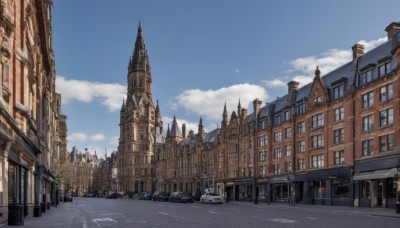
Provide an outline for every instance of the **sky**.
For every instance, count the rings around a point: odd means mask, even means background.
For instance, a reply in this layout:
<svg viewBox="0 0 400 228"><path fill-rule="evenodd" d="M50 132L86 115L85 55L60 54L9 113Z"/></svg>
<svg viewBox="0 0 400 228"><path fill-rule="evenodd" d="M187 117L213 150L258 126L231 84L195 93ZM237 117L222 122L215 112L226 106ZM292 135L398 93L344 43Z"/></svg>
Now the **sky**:
<svg viewBox="0 0 400 228"><path fill-rule="evenodd" d="M119 113L127 87L127 67L134 48L138 25L140 21L152 71L153 89L153 102L158 100L165 131L175 115L179 125L186 124L188 130L192 129L196 134L200 116L206 131L212 131L221 124L223 108L226 102L229 117L232 112L237 110L239 100L243 108L247 108L249 114L253 112L252 101L257 98L265 104L287 93L287 81L296 80L302 86L312 81L317 65L323 75L350 61L352 57L351 47L357 43L363 43L367 51L387 41L385 29L391 22L400 21L400 0L329 0L323 1L315 0L156 0L53 0L52 29L56 71L56 91L62 95L62 111L67 117L67 149L71 152L73 145L83 152L85 148L101 157L117 150L119 134Z"/></svg>

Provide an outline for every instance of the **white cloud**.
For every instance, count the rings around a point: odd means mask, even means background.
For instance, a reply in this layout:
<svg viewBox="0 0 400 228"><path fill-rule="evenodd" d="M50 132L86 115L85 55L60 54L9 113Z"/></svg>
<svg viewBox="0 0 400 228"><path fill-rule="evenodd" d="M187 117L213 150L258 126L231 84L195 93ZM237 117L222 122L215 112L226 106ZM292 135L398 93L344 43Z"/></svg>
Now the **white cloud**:
<svg viewBox="0 0 400 228"><path fill-rule="evenodd" d="M118 146L119 144L119 136L114 136L110 138L108 143L111 145Z"/></svg>
<svg viewBox="0 0 400 228"><path fill-rule="evenodd" d="M279 79L273 79L271 80L262 80L261 83L265 86L269 88L284 87L285 87L287 83Z"/></svg>
<svg viewBox="0 0 400 228"><path fill-rule="evenodd" d="M112 112L120 110L123 98L125 97L126 87L117 83L111 84L102 83L98 82L93 82L70 79L65 79L67 78L60 76L56 76L56 88L57 92L61 94L63 103L67 103L73 100L88 103L94 100L99 101L102 105L106 106L108 110Z"/></svg>
<svg viewBox="0 0 400 228"><path fill-rule="evenodd" d="M240 74L241 73L239 69L235 69L234 71L236 74Z"/></svg>
<svg viewBox="0 0 400 228"><path fill-rule="evenodd" d="M84 142L88 139L88 137L85 133L77 132L78 133L74 133L67 137L67 140L71 141Z"/></svg>
<svg viewBox="0 0 400 228"><path fill-rule="evenodd" d="M249 104L256 98L263 100L267 99L267 94L264 88L258 85L254 85L246 83L244 84L239 84L221 88L217 90L208 90L192 89L186 90L177 96L175 98L172 104L177 107L182 107L189 112L214 120L221 120L224 106L225 101L228 109L228 115L230 116L232 109L236 110L239 99L240 99L242 107L248 109ZM251 113L250 109L248 113Z"/></svg>
<svg viewBox="0 0 400 228"><path fill-rule="evenodd" d="M291 68L288 72L294 75L293 80L300 82L300 86L304 86L305 84L310 83L313 79L315 75L315 70L318 65L322 76L330 72L352 60L352 51L350 50L330 49L326 51L314 56L303 57L290 61ZM367 52L383 43L387 41L386 37L382 38L379 38L375 40L368 41L362 40L357 43L365 45L365 52Z"/></svg>
<svg viewBox="0 0 400 228"><path fill-rule="evenodd" d="M91 140L95 142L99 142L104 140L105 138L104 134L96 134L92 136L91 135Z"/></svg>

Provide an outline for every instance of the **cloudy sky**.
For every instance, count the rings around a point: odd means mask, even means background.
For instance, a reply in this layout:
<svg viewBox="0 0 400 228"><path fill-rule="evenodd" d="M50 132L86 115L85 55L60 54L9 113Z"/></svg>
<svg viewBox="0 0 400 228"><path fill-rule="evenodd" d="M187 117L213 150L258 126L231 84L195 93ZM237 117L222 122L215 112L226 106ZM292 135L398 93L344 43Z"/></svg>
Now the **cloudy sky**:
<svg viewBox="0 0 400 228"><path fill-rule="evenodd" d="M221 122L224 103L226 103L229 114L237 108L238 101L252 114L251 102L256 98L263 100L263 105L286 93L288 81L295 80L304 85L312 80L317 65L323 75L351 60L351 47L356 43L363 43L368 51L386 41L385 27L392 21L399 21L400 0L371 1L367 0L330 0L326 1L310 0L305 1L289 0L278 1L252 0L144 0L71 0L65 1L55 0L53 10L53 46L56 58L56 91L62 94L62 112L67 115L68 137L68 150L75 146L82 151L86 148L101 155L117 149L119 134L119 111L126 91L128 61L133 51L139 20L141 22L152 69L153 89L153 100L159 102L164 125L171 124L174 114L180 126L186 122L187 129L196 131L200 116L206 129L211 132Z"/></svg>

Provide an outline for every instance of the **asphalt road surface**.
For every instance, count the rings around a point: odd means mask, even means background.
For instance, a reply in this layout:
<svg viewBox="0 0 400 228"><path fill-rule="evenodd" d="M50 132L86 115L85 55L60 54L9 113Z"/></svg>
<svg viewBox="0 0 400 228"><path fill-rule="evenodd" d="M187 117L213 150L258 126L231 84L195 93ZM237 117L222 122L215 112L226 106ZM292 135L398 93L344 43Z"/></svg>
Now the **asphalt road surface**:
<svg viewBox="0 0 400 228"><path fill-rule="evenodd" d="M58 208L53 209L48 213L39 218L31 218L26 222L25 227L81 227L86 228L119 227L172 227L177 228L200 227L300 227L308 228L319 227L349 227L353 228L360 227L364 228L377 227L400 227L400 217L377 216L365 213L349 208L345 210L340 210L334 206L310 206L304 207L300 205L292 206L280 204L257 204L245 203L203 204L199 202L191 203L181 203L159 202L125 199L81 198L75 198L73 203L64 203Z"/></svg>

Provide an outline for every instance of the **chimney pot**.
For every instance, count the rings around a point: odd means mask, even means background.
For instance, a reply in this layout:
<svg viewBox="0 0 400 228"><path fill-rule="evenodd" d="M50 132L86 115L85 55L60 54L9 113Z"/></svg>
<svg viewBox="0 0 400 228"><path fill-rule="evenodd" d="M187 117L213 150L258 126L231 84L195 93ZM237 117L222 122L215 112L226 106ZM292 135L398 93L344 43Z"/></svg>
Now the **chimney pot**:
<svg viewBox="0 0 400 228"><path fill-rule="evenodd" d="M357 43L356 44L352 46L353 55L353 59L355 59L363 55L364 53L364 45Z"/></svg>
<svg viewBox="0 0 400 228"><path fill-rule="evenodd" d="M392 22L392 23L388 25L385 29L386 33L387 31L387 36L388 40L392 39L393 35L398 31L400 30L400 22Z"/></svg>

